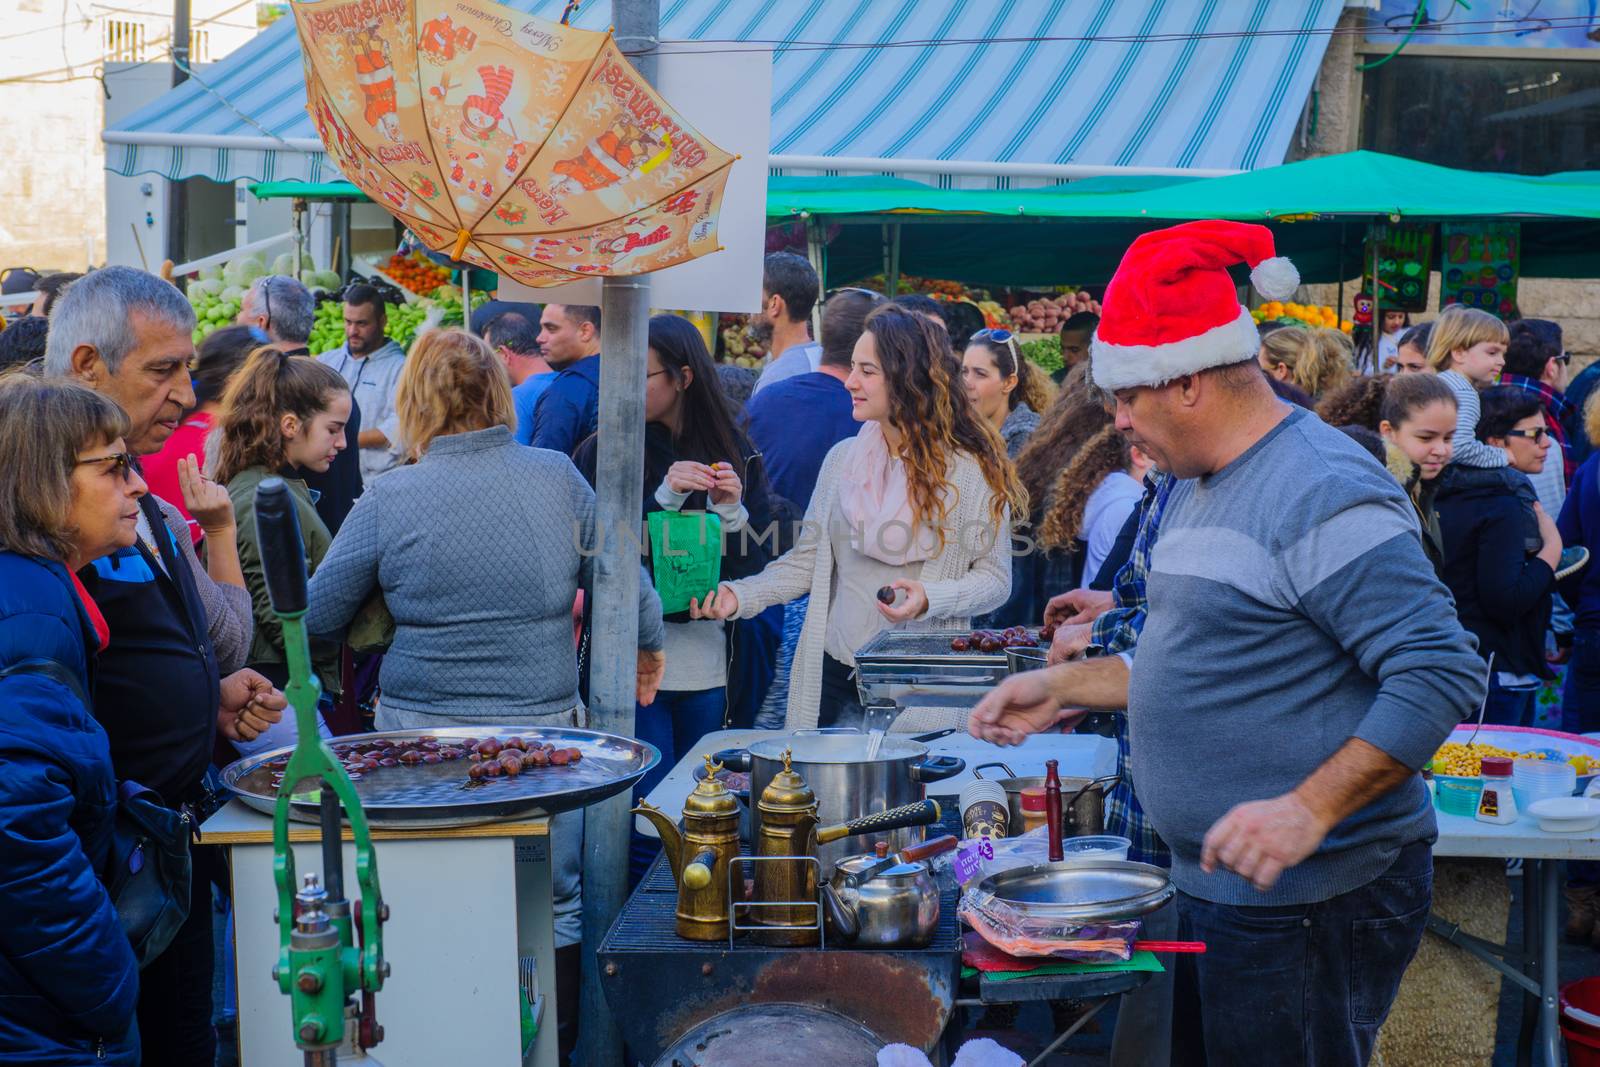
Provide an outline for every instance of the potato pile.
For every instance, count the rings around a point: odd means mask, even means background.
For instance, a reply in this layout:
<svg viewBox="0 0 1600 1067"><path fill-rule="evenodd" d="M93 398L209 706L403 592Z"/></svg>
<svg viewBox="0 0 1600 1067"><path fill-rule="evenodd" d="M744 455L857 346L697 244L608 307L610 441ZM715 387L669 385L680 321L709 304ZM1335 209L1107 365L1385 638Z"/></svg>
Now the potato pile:
<svg viewBox="0 0 1600 1067"><path fill-rule="evenodd" d="M1058 331L1062 323L1075 314L1081 312L1101 313L1100 303L1092 298L1085 289L1057 296L1031 300L1025 305L1014 306L1008 310L1013 326L1020 332L1036 332L1053 333Z"/></svg>

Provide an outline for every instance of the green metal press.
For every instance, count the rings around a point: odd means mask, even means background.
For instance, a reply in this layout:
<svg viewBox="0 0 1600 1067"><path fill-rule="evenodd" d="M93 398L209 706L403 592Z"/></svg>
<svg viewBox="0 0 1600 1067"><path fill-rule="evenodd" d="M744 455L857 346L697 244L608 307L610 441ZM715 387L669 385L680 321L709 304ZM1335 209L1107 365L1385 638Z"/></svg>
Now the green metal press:
<svg viewBox="0 0 1600 1067"><path fill-rule="evenodd" d="M345 1037L347 1015L355 1018L357 1043L365 1051L384 1038L376 1019L375 997L391 970L383 955L382 925L387 919L369 827L352 781L319 732L316 715L321 686L312 666L304 619L307 606L307 578L303 543L293 502L282 478L268 478L258 486L255 505L259 542L271 604L281 623L290 679L284 690L297 724L297 741L280 783L274 817L274 866L280 946L273 977L291 1000L294 1038L307 1067L333 1067ZM301 781L320 777L320 816L323 880L309 872L298 889L288 830L291 793ZM353 833L360 898L353 909L344 891L341 806Z"/></svg>

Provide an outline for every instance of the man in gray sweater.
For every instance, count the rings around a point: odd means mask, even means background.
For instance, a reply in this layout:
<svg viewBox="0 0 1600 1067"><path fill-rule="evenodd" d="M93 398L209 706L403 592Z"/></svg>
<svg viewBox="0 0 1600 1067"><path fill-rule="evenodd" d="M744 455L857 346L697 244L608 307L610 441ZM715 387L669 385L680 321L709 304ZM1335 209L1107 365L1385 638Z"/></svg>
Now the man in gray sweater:
<svg viewBox="0 0 1600 1067"><path fill-rule="evenodd" d="M1364 1064L1422 934L1431 898L1431 845L1437 830L1419 768L1483 695L1482 665L1424 555L1412 511L1398 486L1358 446L1305 411L1278 402L1253 360L1256 340L1248 314L1239 308L1225 267L1241 261L1257 265L1258 288L1272 288L1271 236L1263 227L1197 222L1139 238L1109 286L1092 357L1093 379L1116 396L1118 427L1175 478L1147 578L1148 613L1135 652L1017 676L995 690L974 713L974 731L1002 743L1077 717L1062 705L1128 708L1131 769L1143 806L1172 853L1182 933L1210 946L1178 973L1174 1053L1179 1062Z"/></svg>

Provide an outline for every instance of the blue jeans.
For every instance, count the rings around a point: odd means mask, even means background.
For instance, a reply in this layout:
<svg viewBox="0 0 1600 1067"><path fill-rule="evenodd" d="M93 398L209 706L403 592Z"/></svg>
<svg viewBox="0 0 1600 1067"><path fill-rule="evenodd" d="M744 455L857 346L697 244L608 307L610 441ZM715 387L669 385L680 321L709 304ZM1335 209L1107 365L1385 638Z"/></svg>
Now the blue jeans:
<svg viewBox="0 0 1600 1067"><path fill-rule="evenodd" d="M1259 907L1216 904L1179 892L1179 939L1206 941L1207 953L1177 957L1173 1047L1174 1063L1210 1067L1269 1064L1279 1067L1360 1067L1369 1061L1379 1031L1423 934L1431 903L1432 861L1430 845L1418 843L1405 847L1388 870L1366 885L1317 904Z"/></svg>
<svg viewBox="0 0 1600 1067"><path fill-rule="evenodd" d="M661 761L639 781L634 790L635 803L646 796L684 756L689 754L706 734L722 728L725 705L725 688L693 691L659 691L653 705L636 707L636 737L659 748ZM633 830L630 848L630 879L634 884L644 875L660 846L654 838L648 838ZM681 812L671 811L668 816L675 821Z"/></svg>
<svg viewBox="0 0 1600 1067"><path fill-rule="evenodd" d="M1538 691L1538 686L1513 688L1501 686L1497 680L1491 680L1484 716L1484 724L1520 727L1527 727L1533 724L1535 701Z"/></svg>
<svg viewBox="0 0 1600 1067"><path fill-rule="evenodd" d="M1600 630L1579 626L1574 632L1574 641L1562 695L1562 730L1571 733L1584 733L1600 731Z"/></svg>

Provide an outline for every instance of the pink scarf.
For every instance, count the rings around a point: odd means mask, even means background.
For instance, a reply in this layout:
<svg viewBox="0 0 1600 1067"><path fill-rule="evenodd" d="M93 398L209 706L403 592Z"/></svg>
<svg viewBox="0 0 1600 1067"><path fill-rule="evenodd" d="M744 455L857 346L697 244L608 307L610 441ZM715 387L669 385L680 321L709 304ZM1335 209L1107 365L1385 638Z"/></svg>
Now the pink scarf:
<svg viewBox="0 0 1600 1067"><path fill-rule="evenodd" d="M850 527L857 548L865 555L891 566L902 566L932 558L937 553L937 536L926 526L919 527L913 538L913 517L904 465L900 460L891 456L880 423L867 421L854 438L838 487L838 509Z"/></svg>

